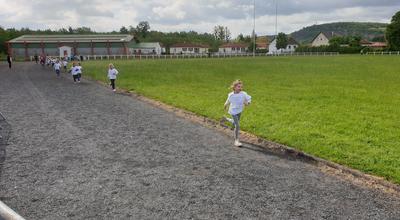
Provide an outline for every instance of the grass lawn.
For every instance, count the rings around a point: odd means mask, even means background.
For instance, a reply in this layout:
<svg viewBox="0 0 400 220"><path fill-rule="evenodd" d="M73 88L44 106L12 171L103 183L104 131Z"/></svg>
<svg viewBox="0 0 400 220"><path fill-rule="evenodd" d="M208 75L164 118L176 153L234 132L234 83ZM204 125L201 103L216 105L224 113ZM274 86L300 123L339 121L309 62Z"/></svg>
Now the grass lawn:
<svg viewBox="0 0 400 220"><path fill-rule="evenodd" d="M124 88L184 109L218 120L224 114L223 105L229 92L228 87L234 79L243 79L245 89L253 98L253 104L246 109L242 118L242 129L267 139L299 149L310 154L361 170L367 173L378 175L400 184L400 57L364 56L317 57L287 57L211 59L112 61L120 72L117 82L118 87ZM108 61L84 62L85 74L100 80L107 80L106 75Z"/></svg>

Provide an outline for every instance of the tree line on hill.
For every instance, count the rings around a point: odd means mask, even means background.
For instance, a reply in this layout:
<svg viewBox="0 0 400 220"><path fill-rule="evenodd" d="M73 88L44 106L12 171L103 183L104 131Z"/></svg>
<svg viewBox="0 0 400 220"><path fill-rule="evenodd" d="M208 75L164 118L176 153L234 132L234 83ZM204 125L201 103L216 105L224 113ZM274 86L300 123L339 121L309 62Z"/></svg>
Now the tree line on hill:
<svg viewBox="0 0 400 220"><path fill-rule="evenodd" d="M370 40L373 42L387 42L386 48L372 49L368 46L363 45L362 41L366 39L359 35L351 35L335 36L329 40L329 45L327 46L312 47L306 44L302 45L295 50L298 52L328 52L351 53L360 53L367 52L371 50L379 50L400 51L400 10L391 18L391 23L385 26L384 35L377 35Z"/></svg>

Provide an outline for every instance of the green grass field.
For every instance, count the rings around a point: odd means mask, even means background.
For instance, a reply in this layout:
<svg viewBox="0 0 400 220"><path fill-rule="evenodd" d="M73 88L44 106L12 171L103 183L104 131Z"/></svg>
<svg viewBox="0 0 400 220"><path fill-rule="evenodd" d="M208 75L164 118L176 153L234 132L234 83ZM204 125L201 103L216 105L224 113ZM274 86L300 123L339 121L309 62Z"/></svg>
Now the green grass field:
<svg viewBox="0 0 400 220"><path fill-rule="evenodd" d="M245 89L253 98L253 102L242 117L242 129L268 139L296 148L313 155L373 174L382 176L396 183L400 184L400 57L364 56L339 56L335 57L287 57L212 59L112 61L120 72L117 83L118 87L124 88L184 109L218 120L224 114L223 105L229 92L228 87L234 79L243 79ZM85 74L95 79L106 80L107 65L109 61L94 61L84 63Z"/></svg>

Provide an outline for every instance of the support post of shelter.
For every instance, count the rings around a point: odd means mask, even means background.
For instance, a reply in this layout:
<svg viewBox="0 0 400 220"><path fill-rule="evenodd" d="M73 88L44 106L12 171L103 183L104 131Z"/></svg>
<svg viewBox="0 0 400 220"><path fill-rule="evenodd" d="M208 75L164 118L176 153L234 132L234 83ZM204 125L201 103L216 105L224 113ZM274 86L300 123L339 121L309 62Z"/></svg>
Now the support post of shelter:
<svg viewBox="0 0 400 220"><path fill-rule="evenodd" d="M24 42L25 54L25 61L28 61L29 59L28 48L28 44L25 40Z"/></svg>
<svg viewBox="0 0 400 220"><path fill-rule="evenodd" d="M42 55L45 56L45 50L43 41L41 41L41 45Z"/></svg>
<svg viewBox="0 0 400 220"><path fill-rule="evenodd" d="M78 55L77 54L77 43L75 40L73 46L74 56Z"/></svg>
<svg viewBox="0 0 400 220"><path fill-rule="evenodd" d="M107 40L107 49L108 55L111 55L110 44L109 40Z"/></svg>
<svg viewBox="0 0 400 220"><path fill-rule="evenodd" d="M123 45L124 49L124 54L127 55L128 55L128 49L126 44L124 41Z"/></svg>
<svg viewBox="0 0 400 220"><path fill-rule="evenodd" d="M93 40L91 40L91 55L94 56L94 49Z"/></svg>

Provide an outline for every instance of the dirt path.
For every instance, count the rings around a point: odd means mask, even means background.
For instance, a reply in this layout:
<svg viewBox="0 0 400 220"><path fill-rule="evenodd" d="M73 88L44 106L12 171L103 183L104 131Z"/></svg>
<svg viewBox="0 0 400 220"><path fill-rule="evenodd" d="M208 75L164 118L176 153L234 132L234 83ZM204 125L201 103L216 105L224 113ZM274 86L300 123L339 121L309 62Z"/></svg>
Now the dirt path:
<svg viewBox="0 0 400 220"><path fill-rule="evenodd" d="M0 64L0 110L7 118L12 130L6 150L6 156L0 172L0 199L27 219L158 219L162 218L185 219L338 219L400 219L400 198L393 197L371 189L361 188L350 183L325 174L309 164L264 153L251 148L236 149L231 146L231 139L224 135L185 120L130 97L113 93L109 90L90 81L85 81L81 84L73 84L70 77L57 78L54 73L37 65L28 63L16 63L13 70L8 70L5 65Z"/></svg>

